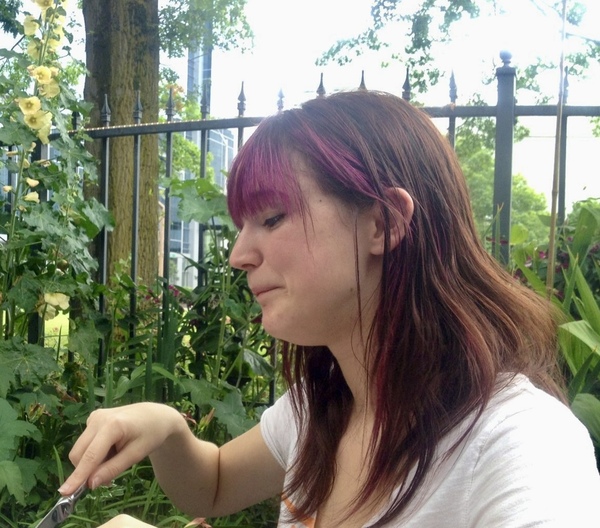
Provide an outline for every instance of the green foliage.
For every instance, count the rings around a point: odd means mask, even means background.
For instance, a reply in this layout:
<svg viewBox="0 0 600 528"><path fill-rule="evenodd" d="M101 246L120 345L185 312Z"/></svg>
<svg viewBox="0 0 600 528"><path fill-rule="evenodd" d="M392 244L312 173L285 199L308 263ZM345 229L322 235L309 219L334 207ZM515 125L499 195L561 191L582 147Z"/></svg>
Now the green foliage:
<svg viewBox="0 0 600 528"><path fill-rule="evenodd" d="M252 38L252 32L246 19L244 11L247 0L171 0L162 7L160 14L160 34L161 48L171 57L181 57L190 48L196 45L204 49L213 48L228 50L238 46L243 48Z"/></svg>
<svg viewBox="0 0 600 528"><path fill-rule="evenodd" d="M17 15L22 5L21 0L2 0L0 3L0 26L4 32L9 33L15 37L20 33L20 26L17 20Z"/></svg>
<svg viewBox="0 0 600 528"><path fill-rule="evenodd" d="M563 311L566 321L560 327L558 337L569 385L569 399L573 411L587 427L595 445L600 466L600 205L596 199L577 203L562 229L557 247L556 273L553 291L549 293L553 301ZM515 264L515 275L541 294L547 296L546 280L548 269L547 247L529 243L513 248L512 254Z"/></svg>
<svg viewBox="0 0 600 528"><path fill-rule="evenodd" d="M455 31L460 22L469 18L474 19L483 15L501 14L505 3L487 0L451 0L444 2L433 0L420 0L416 2L404 2L400 0L373 0L371 6L371 22L368 28L356 36L338 41L318 59L317 64L323 65L332 62L342 65L350 62L355 58L371 51L380 52L379 57L386 51L387 57L381 60L381 66L387 66L392 62L400 62L409 68L411 75L411 88L414 93L426 93L429 88L437 84L441 77L437 59L445 56L443 45L455 38ZM570 75L585 75L585 70L591 61L597 60L600 49L597 41L582 40L577 47L572 47L566 59L571 68ZM553 60L537 60L533 65L522 65L517 84L539 94L539 87L535 77L538 72L558 68ZM585 7L579 2L568 2L567 21L576 27L581 23ZM555 1L544 7L551 13L546 16L546 21L553 16L558 22L562 17L562 1ZM544 14L540 14L540 23L544 22ZM541 94L540 102L546 98L546 94Z"/></svg>
<svg viewBox="0 0 600 528"><path fill-rule="evenodd" d="M482 238L490 235L488 231L492 221L492 212L494 176L494 155L495 125L493 119L481 118L468 118L458 127L455 148L469 188L475 223ZM512 225L528 233L528 238L540 242L546 241L548 237L548 228L544 220L548 215L546 200L544 195L533 190L520 173L513 176L511 218ZM527 136L528 130L518 126L515 132L515 139L519 140Z"/></svg>

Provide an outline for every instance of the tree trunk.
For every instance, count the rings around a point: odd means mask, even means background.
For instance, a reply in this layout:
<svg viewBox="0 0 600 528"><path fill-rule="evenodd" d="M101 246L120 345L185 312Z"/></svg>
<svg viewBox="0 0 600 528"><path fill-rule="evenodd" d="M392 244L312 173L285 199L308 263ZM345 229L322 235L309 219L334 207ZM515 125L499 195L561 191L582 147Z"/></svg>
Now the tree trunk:
<svg viewBox="0 0 600 528"><path fill-rule="evenodd" d="M111 112L111 125L127 125L133 123L133 113L139 89L143 112L142 123L158 122L159 51L158 0L83 0L82 6L86 31L86 64L89 72L84 89L84 98L95 106L91 117L91 126L101 126L100 112L106 94ZM110 140L109 195L109 208L115 219L115 229L109 236L109 274L113 273L117 262L131 258L132 234L133 160L133 142L131 138L118 138ZM141 145L139 199L139 244L137 276L140 281L153 283L158 267L158 137L149 135L142 137ZM91 152L98 154L99 145L94 145Z"/></svg>

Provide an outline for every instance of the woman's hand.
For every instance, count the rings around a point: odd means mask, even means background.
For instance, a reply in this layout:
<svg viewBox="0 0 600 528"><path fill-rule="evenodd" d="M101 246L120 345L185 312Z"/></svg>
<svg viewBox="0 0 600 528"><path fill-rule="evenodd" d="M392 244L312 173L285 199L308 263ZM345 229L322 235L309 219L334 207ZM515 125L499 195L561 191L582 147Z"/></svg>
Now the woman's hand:
<svg viewBox="0 0 600 528"><path fill-rule="evenodd" d="M124 471L156 450L171 436L185 432L189 434L189 430L182 415L172 408L165 405L153 403L139 403L122 407L94 411L88 418L86 428L75 444L69 455L70 459L76 468L59 490L64 496L70 494L85 481L91 489L110 482Z"/></svg>

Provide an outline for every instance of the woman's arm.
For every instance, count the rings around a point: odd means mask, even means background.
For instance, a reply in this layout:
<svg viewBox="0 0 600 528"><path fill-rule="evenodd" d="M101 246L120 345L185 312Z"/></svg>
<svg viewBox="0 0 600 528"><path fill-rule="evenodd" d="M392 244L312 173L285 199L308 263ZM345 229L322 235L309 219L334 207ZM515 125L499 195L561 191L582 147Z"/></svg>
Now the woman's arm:
<svg viewBox="0 0 600 528"><path fill-rule="evenodd" d="M166 405L151 403L140 403L119 408L98 410L91 414L85 430L69 454L76 469L59 490L64 494L69 494L84 481L92 488L108 483L134 464L149 455L161 487L177 507L191 515L209 517L231 513L282 492L284 471L271 454L263 440L258 426L220 448L213 444L197 439L190 430L181 414Z"/></svg>

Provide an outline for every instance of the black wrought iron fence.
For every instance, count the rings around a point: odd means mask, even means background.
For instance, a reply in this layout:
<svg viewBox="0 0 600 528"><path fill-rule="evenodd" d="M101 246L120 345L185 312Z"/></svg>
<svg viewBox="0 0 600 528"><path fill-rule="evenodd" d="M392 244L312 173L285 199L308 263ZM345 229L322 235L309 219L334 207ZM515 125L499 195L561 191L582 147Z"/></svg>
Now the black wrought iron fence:
<svg viewBox="0 0 600 528"><path fill-rule="evenodd" d="M110 111L107 100L101 112L102 127L86 129L88 136L101 143L100 201L108 208L110 189L110 140L119 137L133 137L134 159L131 176L133 183L131 253L131 278L135 283L138 252L138 240L137 236L140 168L140 142L143 135L161 135L166 139L165 166L167 180L173 176L173 159L172 155L173 135L188 132L200 132L200 176L206 175L208 147L208 135L210 131L231 130L237 137L237 149L243 144L246 131L258 125L263 118L245 116L246 102L243 87L237 104L238 117L223 119L209 119L204 107L201 120L175 121L172 101L166 110L167 122L142 124L139 100L134 103L133 125L110 126ZM521 116L557 117L558 105L518 105L515 100L516 70L511 64L510 54L504 52L501 56L503 63L496 71L498 96L496 105L464 106L456 105L456 85L453 76L450 85L450 102L442 106L422 108L433 118L447 120L448 139L454 145L458 119L475 117L488 117L496 120L494 190L490 211L498 223L494 232L500 236L499 254L502 258L507 259L510 237L511 199L514 133L517 118ZM600 106L572 106L565 104L560 113L561 142L559 167L558 214L561 220L565 215L566 163L567 155L568 119L575 116L600 116ZM163 245L163 279L169 283L170 231L172 215L169 189L165 188L164 200ZM104 230L98 239L99 283L106 283L108 266L108 235ZM408 71L402 90L402 97L408 101L412 97ZM326 95L322 77L316 93L317 97ZM130 310L134 316L136 308L135 294L132 293ZM281 93L277 106L280 111L283 107L283 99ZM364 78L359 88L364 87ZM100 310L104 308L100 299ZM203 238L202 229L199 236Z"/></svg>

